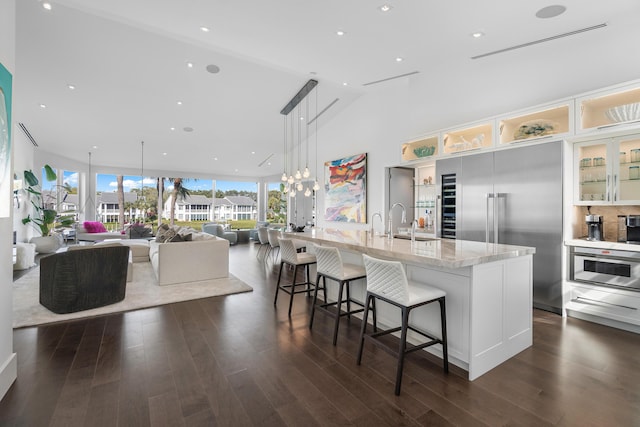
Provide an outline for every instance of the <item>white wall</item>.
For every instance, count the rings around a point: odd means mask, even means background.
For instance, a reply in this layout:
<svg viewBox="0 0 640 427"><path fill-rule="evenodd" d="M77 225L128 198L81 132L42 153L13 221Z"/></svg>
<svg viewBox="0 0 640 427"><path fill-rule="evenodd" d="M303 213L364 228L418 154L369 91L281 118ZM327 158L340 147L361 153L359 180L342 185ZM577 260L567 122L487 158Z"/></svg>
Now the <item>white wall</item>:
<svg viewBox="0 0 640 427"><path fill-rule="evenodd" d="M0 218L0 398L4 396L16 377L17 368L16 359L12 344L13 337L12 320L12 284L13 280L12 259L12 243L13 219L11 215L9 218ZM15 0L1 0L0 5L0 61L12 74L15 81ZM15 136L15 126L13 126L11 134Z"/></svg>
<svg viewBox="0 0 640 427"><path fill-rule="evenodd" d="M311 173L317 174L321 187L318 193L318 226L329 228L351 228L367 229L367 224L356 225L342 222L329 222L324 220L324 162L360 153L367 152L367 222L369 222L373 213L379 212L386 216L384 205L385 179L385 167L399 165L401 143L407 139L409 118L408 113L408 93L409 83L407 79L400 79L375 85L371 93L359 98L338 116L318 130L318 157Z"/></svg>

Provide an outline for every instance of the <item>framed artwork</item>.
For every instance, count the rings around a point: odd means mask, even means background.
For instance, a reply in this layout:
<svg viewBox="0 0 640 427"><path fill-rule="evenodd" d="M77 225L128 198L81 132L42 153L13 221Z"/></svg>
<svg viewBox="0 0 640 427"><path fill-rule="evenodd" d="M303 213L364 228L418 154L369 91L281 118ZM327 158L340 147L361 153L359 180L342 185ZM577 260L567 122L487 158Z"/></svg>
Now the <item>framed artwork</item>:
<svg viewBox="0 0 640 427"><path fill-rule="evenodd" d="M10 217L11 197L13 186L13 181L10 170L11 166L11 111L12 77L8 70L0 63L0 198L2 201L0 204L0 217Z"/></svg>
<svg viewBox="0 0 640 427"><path fill-rule="evenodd" d="M367 223L366 183L367 171L367 154L364 153L340 159L325 162L325 190L324 219L328 221Z"/></svg>

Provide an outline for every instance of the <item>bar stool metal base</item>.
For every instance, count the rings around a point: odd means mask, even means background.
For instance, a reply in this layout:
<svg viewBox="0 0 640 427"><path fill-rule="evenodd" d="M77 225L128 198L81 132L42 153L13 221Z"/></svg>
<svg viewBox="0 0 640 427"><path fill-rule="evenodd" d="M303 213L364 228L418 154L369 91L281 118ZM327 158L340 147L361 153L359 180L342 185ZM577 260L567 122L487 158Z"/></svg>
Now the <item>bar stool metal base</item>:
<svg viewBox="0 0 640 427"><path fill-rule="evenodd" d="M350 319L352 314L360 313L364 311L364 304L350 298L350 281L366 278L366 275L359 277L350 278L349 280L341 280L324 274L318 273L316 277L316 284L313 299L309 328L312 330L316 308L330 315L334 316L334 322L333 345L337 345L337 337L341 317L346 316ZM334 302L327 302L326 278L328 278L339 283L338 300ZM324 301L322 304L317 304L318 291L323 289ZM347 310L343 312L341 307L344 302L347 306ZM360 307L354 310L350 309L352 303ZM346 286L346 299L343 299L344 289ZM320 278L322 278L322 286L320 286ZM334 311L329 307L335 307Z"/></svg>
<svg viewBox="0 0 640 427"><path fill-rule="evenodd" d="M278 278L275 296L274 299L274 306L277 302L279 289L290 295L290 298L288 312L290 318L292 307L294 294L302 293L306 292L308 296L311 296L311 287L315 287L315 284L309 281L309 265L313 264L314 262L303 264L293 264L286 261L281 261ZM281 284L282 271L285 264L286 264L294 268L292 283L290 284ZM305 282L296 283L296 279L298 267L304 267L305 271ZM300 286L306 286L306 289L295 289Z"/></svg>
<svg viewBox="0 0 640 427"><path fill-rule="evenodd" d="M395 395L399 395L401 386L405 354L437 344L442 344L443 350L443 366L445 374L449 372L448 354L446 330L446 312L445 297L423 302L409 306L405 306L376 294L367 292L360 338L360 343L357 358L357 365L361 364L364 343L365 339L398 358L396 376ZM416 329L408 325L410 311L415 308L431 303L436 301L440 304L442 338L438 338L422 331ZM400 308L402 313L402 325L399 327L377 332L377 327L375 315L375 300L376 298ZM397 350L380 341L379 337L396 332L401 331L399 347ZM431 340L418 345L409 344L411 348L407 348L407 330L413 331ZM366 333L368 313L371 305L374 316L374 333Z"/></svg>

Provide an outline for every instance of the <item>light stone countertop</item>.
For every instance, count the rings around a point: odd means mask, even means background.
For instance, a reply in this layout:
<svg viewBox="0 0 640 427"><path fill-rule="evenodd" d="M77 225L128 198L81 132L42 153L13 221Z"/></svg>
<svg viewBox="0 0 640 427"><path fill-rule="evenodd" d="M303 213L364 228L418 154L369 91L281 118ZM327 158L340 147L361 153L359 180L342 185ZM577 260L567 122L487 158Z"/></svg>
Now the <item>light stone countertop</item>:
<svg viewBox="0 0 640 427"><path fill-rule="evenodd" d="M612 250L623 250L639 252L640 250L640 245L608 241L591 241L584 239L572 239L564 241L566 246L575 246L593 248L597 249Z"/></svg>
<svg viewBox="0 0 640 427"><path fill-rule="evenodd" d="M435 239L428 241L417 241L412 245L410 240L398 239L388 240L386 236L372 236L369 232L361 230L346 230L314 228L301 233L285 232L285 236L363 253L384 258L410 262L451 269L466 267L511 258L523 256L535 253L535 248L530 247L447 239Z"/></svg>

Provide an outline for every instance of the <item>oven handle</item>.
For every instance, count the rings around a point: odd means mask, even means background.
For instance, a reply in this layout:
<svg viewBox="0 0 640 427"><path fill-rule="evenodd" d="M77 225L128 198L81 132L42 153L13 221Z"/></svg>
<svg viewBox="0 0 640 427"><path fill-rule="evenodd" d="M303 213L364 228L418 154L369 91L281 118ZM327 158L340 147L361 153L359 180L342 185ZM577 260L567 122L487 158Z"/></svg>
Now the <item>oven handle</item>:
<svg viewBox="0 0 640 427"><path fill-rule="evenodd" d="M570 301L575 302L589 304L599 304L624 308L637 311L638 310L636 307L632 307L618 304L611 303L599 300L578 296Z"/></svg>
<svg viewBox="0 0 640 427"><path fill-rule="evenodd" d="M597 255L574 252L573 255L574 260L579 257L579 258L588 260L597 261L618 261L622 263L636 264L640 264L640 259L634 258L621 257L606 255Z"/></svg>

